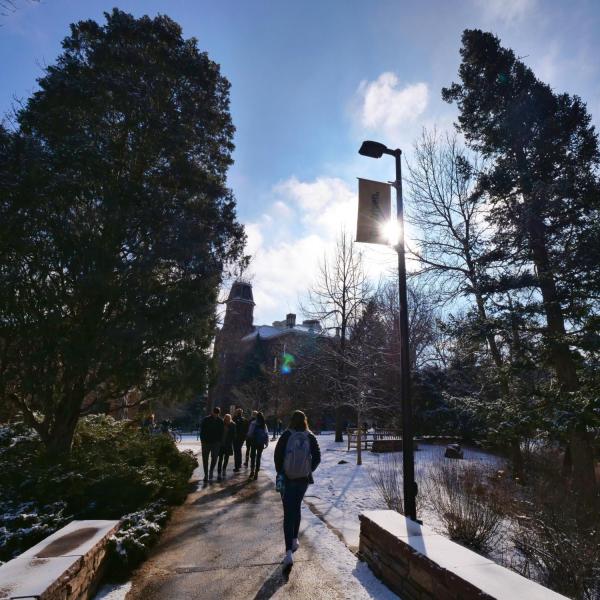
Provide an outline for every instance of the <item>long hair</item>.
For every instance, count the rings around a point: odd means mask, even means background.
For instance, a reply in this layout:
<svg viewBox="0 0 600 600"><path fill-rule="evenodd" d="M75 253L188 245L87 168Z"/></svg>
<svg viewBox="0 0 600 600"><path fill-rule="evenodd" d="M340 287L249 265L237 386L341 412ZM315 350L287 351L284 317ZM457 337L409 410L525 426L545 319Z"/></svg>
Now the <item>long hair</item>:
<svg viewBox="0 0 600 600"><path fill-rule="evenodd" d="M265 428L265 420L264 416L262 412L258 412L256 416L256 426L260 428Z"/></svg>
<svg viewBox="0 0 600 600"><path fill-rule="evenodd" d="M292 415L289 426L289 429L297 431L306 431L309 429L306 414L300 410L296 410Z"/></svg>

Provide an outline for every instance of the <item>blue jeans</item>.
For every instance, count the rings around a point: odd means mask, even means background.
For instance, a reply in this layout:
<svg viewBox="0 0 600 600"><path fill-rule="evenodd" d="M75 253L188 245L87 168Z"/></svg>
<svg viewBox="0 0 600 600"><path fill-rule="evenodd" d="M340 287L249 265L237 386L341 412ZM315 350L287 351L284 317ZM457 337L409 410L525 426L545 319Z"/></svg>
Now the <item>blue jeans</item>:
<svg viewBox="0 0 600 600"><path fill-rule="evenodd" d="M301 520L301 506L303 498L307 490L308 484L308 480L292 480L286 479L284 493L282 497L284 516L283 525L286 551L292 550L292 539L298 538L298 534Z"/></svg>

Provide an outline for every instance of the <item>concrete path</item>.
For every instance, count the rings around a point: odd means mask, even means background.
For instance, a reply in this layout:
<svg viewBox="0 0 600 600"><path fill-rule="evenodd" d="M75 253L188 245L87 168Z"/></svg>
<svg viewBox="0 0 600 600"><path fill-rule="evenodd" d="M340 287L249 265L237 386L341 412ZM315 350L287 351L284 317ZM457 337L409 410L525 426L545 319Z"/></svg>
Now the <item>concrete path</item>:
<svg viewBox="0 0 600 600"><path fill-rule="evenodd" d="M257 481L247 481L248 470L232 475L225 481L205 486L196 482L198 490L188 496L185 504L175 510L168 526L150 558L134 574L127 600L175 599L179 600L308 599L324 599L395 598L346 547L307 509L303 507L303 525L300 536L301 547L295 555L295 563L291 572L285 574L280 562L283 556L282 510L280 498L267 474L261 472ZM200 475L199 468L194 474L197 479Z"/></svg>

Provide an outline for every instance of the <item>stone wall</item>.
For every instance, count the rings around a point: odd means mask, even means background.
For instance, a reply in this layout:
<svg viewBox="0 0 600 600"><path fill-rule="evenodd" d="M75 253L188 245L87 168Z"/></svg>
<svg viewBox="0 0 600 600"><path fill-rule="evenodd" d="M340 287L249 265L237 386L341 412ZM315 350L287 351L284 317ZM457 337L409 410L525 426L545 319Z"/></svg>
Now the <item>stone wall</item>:
<svg viewBox="0 0 600 600"><path fill-rule="evenodd" d="M360 515L360 536L359 555L385 584L404 600L460 600L483 599L514 600L521 598L529 600L557 600L566 598L477 554L394 511L382 510L378 511L368 511Z"/></svg>
<svg viewBox="0 0 600 600"><path fill-rule="evenodd" d="M85 600L90 599L102 575L102 570L107 548L108 538L118 529L118 521L89 520L91 521L74 521L24 553L0 567L0 600L35 598L42 600Z"/></svg>

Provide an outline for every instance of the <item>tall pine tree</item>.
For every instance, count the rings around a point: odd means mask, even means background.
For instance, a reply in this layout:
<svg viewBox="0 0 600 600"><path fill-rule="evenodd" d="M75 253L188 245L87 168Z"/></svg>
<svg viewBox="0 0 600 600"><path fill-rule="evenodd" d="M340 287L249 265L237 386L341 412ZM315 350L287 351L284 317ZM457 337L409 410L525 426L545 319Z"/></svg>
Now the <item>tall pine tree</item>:
<svg viewBox="0 0 600 600"><path fill-rule="evenodd" d="M583 331L594 318L594 299L598 296L596 263L600 201L597 173L600 160L597 136L585 105L579 97L557 93L535 77L534 73L492 34L476 30L465 30L462 37L460 83L454 83L442 92L445 101L457 103L459 110L459 128L469 144L490 160L490 167L481 180L482 188L491 195L491 221L497 225L496 246L505 253L505 259L531 265L538 304L533 303L528 309L538 311L543 325L546 356L555 373L560 402L566 407L580 389L583 339L577 332ZM576 487L582 495L588 495L596 489L592 448L586 432L588 424L574 415L568 434L572 455Z"/></svg>

